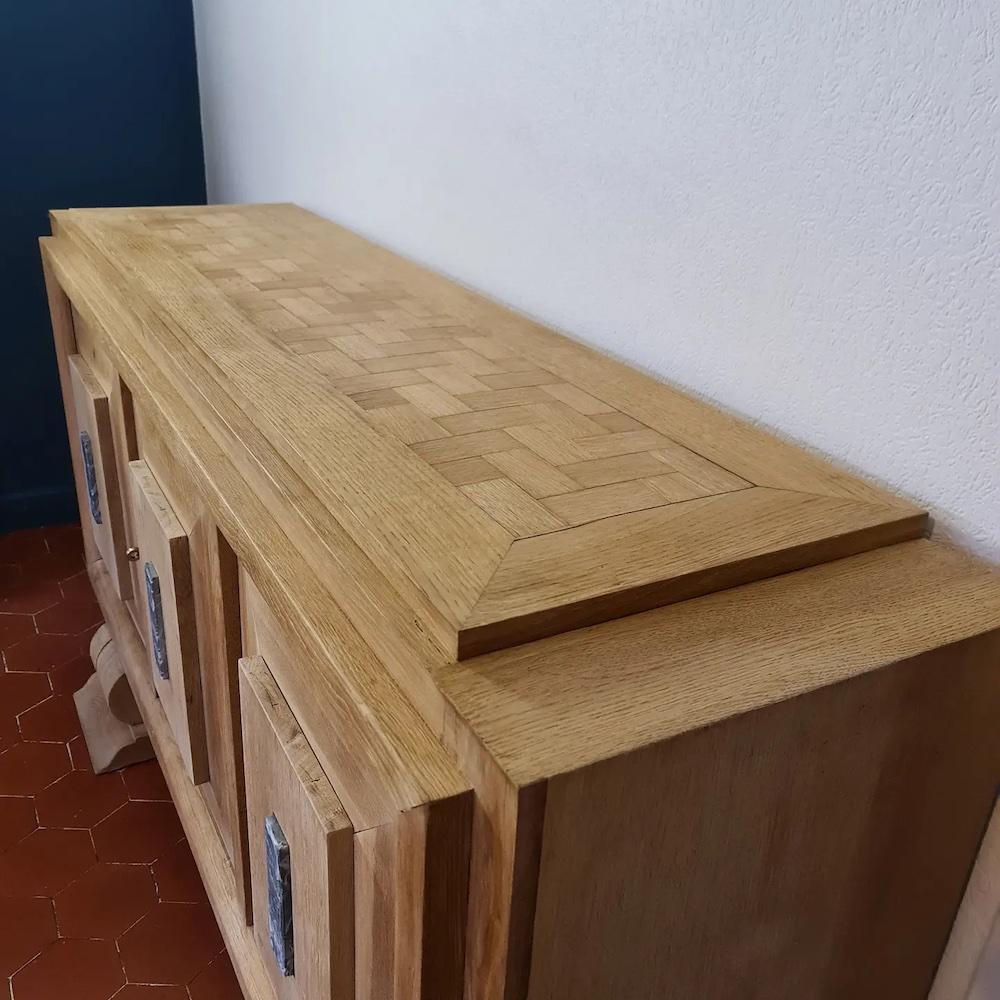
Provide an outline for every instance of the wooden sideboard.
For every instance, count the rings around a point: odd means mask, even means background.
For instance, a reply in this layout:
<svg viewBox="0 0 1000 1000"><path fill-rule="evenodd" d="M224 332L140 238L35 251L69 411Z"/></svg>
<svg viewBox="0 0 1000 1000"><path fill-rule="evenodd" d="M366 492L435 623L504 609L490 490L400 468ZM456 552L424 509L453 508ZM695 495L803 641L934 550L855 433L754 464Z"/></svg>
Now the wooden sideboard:
<svg viewBox="0 0 1000 1000"><path fill-rule="evenodd" d="M247 997L253 1000L660 1000L664 998L922 998L930 988L995 799L1000 764L1000 578L961 552L930 540L925 512L873 485L291 205L57 211L41 245L90 573Z"/></svg>

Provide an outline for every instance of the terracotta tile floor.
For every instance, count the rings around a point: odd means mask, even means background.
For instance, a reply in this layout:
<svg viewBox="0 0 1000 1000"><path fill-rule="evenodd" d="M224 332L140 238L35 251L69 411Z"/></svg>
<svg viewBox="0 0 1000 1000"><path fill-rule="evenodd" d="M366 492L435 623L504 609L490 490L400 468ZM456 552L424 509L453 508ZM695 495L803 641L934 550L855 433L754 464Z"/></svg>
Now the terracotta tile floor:
<svg viewBox="0 0 1000 1000"><path fill-rule="evenodd" d="M0 535L0 891L0 1000L241 1000L241 994L165 782L155 761L102 777L93 775L71 696L93 672L87 645L102 617L84 570L79 527L62 526Z"/></svg>

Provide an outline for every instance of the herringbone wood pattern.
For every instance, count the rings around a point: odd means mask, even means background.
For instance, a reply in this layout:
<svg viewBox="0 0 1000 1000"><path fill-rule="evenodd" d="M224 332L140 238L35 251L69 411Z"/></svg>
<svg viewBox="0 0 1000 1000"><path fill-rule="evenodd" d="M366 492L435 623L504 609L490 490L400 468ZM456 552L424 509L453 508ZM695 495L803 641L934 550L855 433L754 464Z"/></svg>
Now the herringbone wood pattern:
<svg viewBox="0 0 1000 1000"><path fill-rule="evenodd" d="M137 220L179 249L187 261L287 350L327 374L333 386L351 398L372 425L402 441L497 521L520 538L615 515L745 488L750 484L513 351L496 336L446 312L442 306L384 274L375 260L365 268L340 266L320 244L297 231L293 241L277 219L266 223L259 213L173 209L154 215L146 210Z"/></svg>

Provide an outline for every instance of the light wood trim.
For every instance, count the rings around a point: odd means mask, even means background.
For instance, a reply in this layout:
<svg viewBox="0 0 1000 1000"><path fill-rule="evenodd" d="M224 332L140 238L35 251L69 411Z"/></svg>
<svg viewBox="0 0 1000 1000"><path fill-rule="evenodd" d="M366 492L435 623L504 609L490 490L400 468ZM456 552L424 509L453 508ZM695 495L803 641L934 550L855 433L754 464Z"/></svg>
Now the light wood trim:
<svg viewBox="0 0 1000 1000"><path fill-rule="evenodd" d="M442 667L434 676L449 698L513 782L522 786L826 685L835 684L898 659L1000 627L1000 575L957 551L922 539L860 555L518 647Z"/></svg>
<svg viewBox="0 0 1000 1000"><path fill-rule="evenodd" d="M246 924L231 864L212 817L200 792L191 784L168 722L153 687L145 651L128 612L118 599L106 569L101 560L88 564L89 575L131 686L186 835L245 997L249 1000L279 1000L273 989L251 929Z"/></svg>
<svg viewBox="0 0 1000 1000"><path fill-rule="evenodd" d="M355 621L365 625L374 649L385 653L384 662L430 720L440 716L443 703L426 670L412 668L431 659L432 644L411 618L396 612L400 605L390 588L365 589L379 578L364 570L360 551L339 543L347 536L304 534L300 520L299 495L275 491L275 482L254 469L252 453L242 445L235 447L227 429L203 420L200 414L207 401L190 387L182 373L188 362L183 350L167 350L152 358L154 319L141 323L77 247L59 238L40 240L44 256L83 314L105 331L113 364L133 392L136 407L148 414L142 448L160 464L175 463L234 548L242 566L252 573L269 607L289 624L300 654L295 675L282 687L326 772L342 774L338 791L359 828L387 822L402 809L448 797L469 788L454 764L350 624L330 602L330 578L341 574L361 584L346 595L359 603ZM367 767L363 776L344 762L347 745L351 759L363 746ZM294 491L297 477L287 467L281 479L283 491ZM232 462L235 454L248 460L238 471Z"/></svg>
<svg viewBox="0 0 1000 1000"><path fill-rule="evenodd" d="M694 564L701 581L646 578L659 563L619 559L615 575L600 576L606 555L643 549L651 519L624 517L591 548L588 587L602 590L594 599L572 599L577 578L560 567L580 564L578 529L555 531L560 521L508 479L450 487L407 448L421 437L396 440L399 421L429 421L426 414L389 408L393 434L382 435L331 387L322 372L280 349L219 289L144 226L144 220L169 225L170 209L122 212L76 211L54 214L56 228L113 263L158 322L149 331L180 346L193 362L185 374L210 397L216 417L234 428L277 482L278 455L291 456L319 510L310 514L310 523L325 535L333 522L372 557L377 568L420 613L445 652L455 657L649 608L651 602L731 584L728 576ZM569 386L578 410L550 394L541 409L603 430L586 414L619 408L622 415L642 407L644 425L662 429L662 445L676 453L690 423L713 430L695 432L700 453L712 452L721 491L750 483L825 498L850 499L854 507L837 506L833 522L822 528L819 504L813 504L816 532L801 541L799 504L771 505L770 526L777 563L798 566L923 534L927 520L920 510L726 415L706 416L712 409L635 372L626 378L613 362L423 272L344 231L286 205L228 208L292 236L300 231L324 252L377 265L444 296L465 318L509 339L527 356L545 356L545 364L589 385L595 396ZM521 567L532 555L555 548L564 556L537 569L556 570L555 591L572 602L563 614L498 564ZM759 558L759 539L748 530L733 539L734 578L746 580L766 571L772 560ZM509 424L516 409L440 413L442 388L432 387L435 419L474 422L468 429ZM680 536L703 533L702 507L682 503L661 508ZM758 515L753 499L733 502L734 524L747 524ZM241 401L265 395L261 372L266 371L267 407L245 408ZM541 533L544 543L519 547L516 537ZM502 619L500 607L513 603L513 620ZM735 457L743 455L740 475L733 475ZM675 518L691 516L692 523L680 529ZM669 503L670 492L644 505ZM484 517L477 504L497 516ZM793 522L778 530L785 515Z"/></svg>
<svg viewBox="0 0 1000 1000"><path fill-rule="evenodd" d="M252 917L249 878L249 849L247 841L245 778L239 690L238 660L242 654L240 610L237 557L207 513L199 518L191 535L193 579L197 618L202 691L206 723L206 745L210 781L200 787L216 819L233 863L237 887L246 910L248 924Z"/></svg>
<svg viewBox="0 0 1000 1000"><path fill-rule="evenodd" d="M281 1000L306 1000L354 996L354 830L344 808L305 739L262 657L252 656L240 660L240 691L246 759L251 769L247 787L253 888L254 933ZM294 975L281 976L270 957L266 866L263 855L263 828L265 816L275 815L288 841L290 852L294 947Z"/></svg>
<svg viewBox="0 0 1000 1000"><path fill-rule="evenodd" d="M874 548L922 537L928 518L920 511L904 517L898 508L872 505L839 497L815 496L774 489L750 488L606 519L514 542L458 635L458 657L462 658L610 620Z"/></svg>
<svg viewBox="0 0 1000 1000"><path fill-rule="evenodd" d="M209 778L204 711L198 650L198 633L188 535L163 493L157 480L144 459L129 463L136 539L140 552L140 563L153 563L160 582L162 610L169 677L161 677L153 660L152 641L147 646L151 676L194 784L201 784ZM150 625L147 609L143 616L148 633Z"/></svg>
<svg viewBox="0 0 1000 1000"><path fill-rule="evenodd" d="M82 525L89 516L89 503L86 492L81 455L75 443L79 441L79 431L69 365L69 359L77 350L71 303L48 261L43 254L42 259L44 280L51 322L57 366L75 488ZM88 563L98 557L93 536L85 529L82 533L85 555Z"/></svg>
<svg viewBox="0 0 1000 1000"><path fill-rule="evenodd" d="M124 526L122 486L119 480L117 456L113 434L109 395L83 356L75 354L67 358L71 387L76 410L76 426L81 431L86 430L92 438L94 470L98 488L102 521L99 525L94 520L88 504L81 512L84 534L90 533L116 584L120 597L125 600L132 596L131 576L124 550ZM69 442L72 449L80 451L80 435Z"/></svg>

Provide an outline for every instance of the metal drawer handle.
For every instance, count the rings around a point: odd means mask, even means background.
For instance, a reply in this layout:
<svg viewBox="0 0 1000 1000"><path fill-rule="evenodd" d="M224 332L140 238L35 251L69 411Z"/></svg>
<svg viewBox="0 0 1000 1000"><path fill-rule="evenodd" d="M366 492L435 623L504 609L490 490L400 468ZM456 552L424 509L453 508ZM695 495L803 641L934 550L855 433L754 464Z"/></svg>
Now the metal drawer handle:
<svg viewBox="0 0 1000 1000"><path fill-rule="evenodd" d="M264 819L264 831L268 902L268 924L270 945L280 973L285 977L294 975L294 944L292 902L292 893L289 846L277 818L272 814Z"/></svg>
<svg viewBox="0 0 1000 1000"><path fill-rule="evenodd" d="M156 668L161 678L169 681L169 666L167 654L160 584L154 565L147 561L144 568L147 602L149 617L153 657Z"/></svg>
<svg viewBox="0 0 1000 1000"><path fill-rule="evenodd" d="M100 497L96 475L91 438L87 431L82 431L79 435L90 509L95 524L103 524L100 506Z"/></svg>

